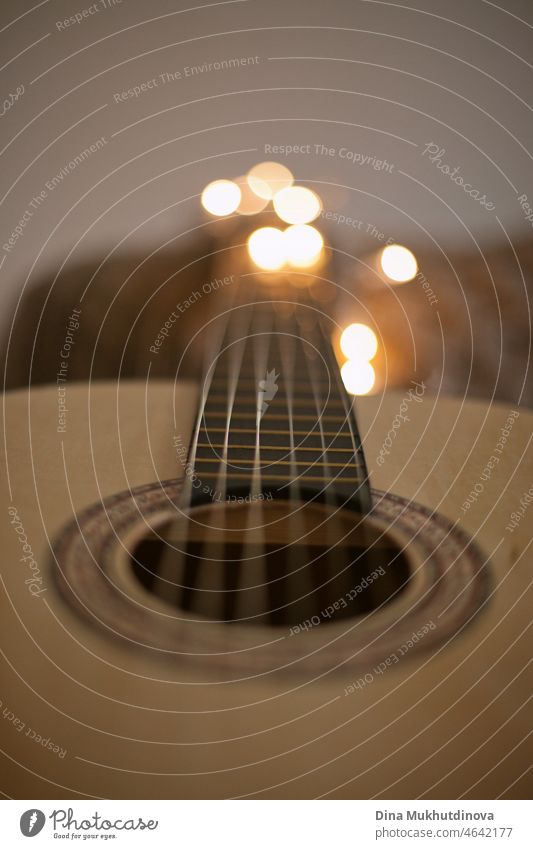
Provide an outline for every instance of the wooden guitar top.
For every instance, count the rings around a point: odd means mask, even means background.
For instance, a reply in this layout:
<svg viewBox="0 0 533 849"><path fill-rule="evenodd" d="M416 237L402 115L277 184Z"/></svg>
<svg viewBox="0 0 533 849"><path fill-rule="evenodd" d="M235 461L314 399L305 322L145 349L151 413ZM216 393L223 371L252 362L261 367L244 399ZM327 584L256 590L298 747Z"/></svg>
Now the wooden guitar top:
<svg viewBox="0 0 533 849"><path fill-rule="evenodd" d="M449 639L423 651L424 634L412 640L420 649L392 652L366 669L345 664L325 671L286 668L274 673L241 671L231 681L216 662L207 667L166 651L148 651L114 634L105 616L83 615L61 594L52 549L76 514L115 494L159 480L181 478L184 469L176 454L176 436L187 445L196 411L197 387L191 383L133 381L120 383L68 384L63 425L59 424L57 387L44 387L5 395L5 450L2 480L2 721L0 725L4 793L15 798L202 798L209 797L306 798L322 796L341 798L519 798L528 796L531 673L529 627L531 604L526 595L531 579L532 413L503 406L429 396L422 388L357 400L357 414L373 489L396 494L457 524L477 543L488 578L487 597L480 610ZM271 640L297 640L287 632L272 632Z"/></svg>

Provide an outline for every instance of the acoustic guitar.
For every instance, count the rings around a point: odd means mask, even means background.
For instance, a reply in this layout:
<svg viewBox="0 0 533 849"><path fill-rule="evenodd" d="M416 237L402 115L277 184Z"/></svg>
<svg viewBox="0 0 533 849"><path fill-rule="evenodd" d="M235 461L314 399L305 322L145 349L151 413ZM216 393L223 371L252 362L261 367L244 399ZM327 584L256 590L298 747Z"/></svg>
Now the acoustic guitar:
<svg viewBox="0 0 533 849"><path fill-rule="evenodd" d="M532 484L527 462L533 422L530 412L484 403L432 397L416 375L406 390L354 399L343 388L331 340L337 329L326 311L327 267L311 272L269 273L253 270L241 245L220 248L211 279L201 281L188 309L211 303L195 342L204 353L197 382L182 380L178 361L175 379L69 383L9 392L4 399L3 554L1 609L3 683L0 730L5 794L17 798L520 798L528 795L530 758L530 599L529 519L519 500ZM169 333L180 333L180 312L168 325Z"/></svg>

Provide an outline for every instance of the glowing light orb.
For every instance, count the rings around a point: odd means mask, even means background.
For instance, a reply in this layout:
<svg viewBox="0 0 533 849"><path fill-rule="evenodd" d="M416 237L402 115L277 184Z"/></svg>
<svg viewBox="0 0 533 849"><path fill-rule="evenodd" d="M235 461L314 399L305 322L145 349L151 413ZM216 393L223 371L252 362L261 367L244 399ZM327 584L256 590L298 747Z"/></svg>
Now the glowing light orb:
<svg viewBox="0 0 533 849"><path fill-rule="evenodd" d="M246 178L251 190L259 197L267 201L271 200L277 192L292 185L294 179L292 174L287 167L277 162L269 161L260 163L252 168L248 173Z"/></svg>
<svg viewBox="0 0 533 849"><path fill-rule="evenodd" d="M266 270L275 270L280 269L286 262L285 241L283 231L273 227L263 227L254 231L250 236L247 243L248 253L255 264L260 268Z"/></svg>
<svg viewBox="0 0 533 849"><path fill-rule="evenodd" d="M378 341L376 335L370 327L360 323L354 323L346 327L341 336L340 341L340 346L343 353L348 359L357 359L363 361L367 361L372 359L376 355L378 347Z"/></svg>
<svg viewBox="0 0 533 849"><path fill-rule="evenodd" d="M383 271L388 278L396 282L406 282L414 278L418 270L418 265L414 254L407 248L397 244L385 246L381 254L381 266Z"/></svg>
<svg viewBox="0 0 533 849"><path fill-rule="evenodd" d="M278 191L275 195L273 201L274 208L278 216L285 222L289 224L306 224L314 220L319 214L321 210L321 202L318 196L311 190L302 186L291 186Z"/></svg>
<svg viewBox="0 0 533 849"><path fill-rule="evenodd" d="M215 216L226 216L236 211L241 200L241 191L238 185L234 182L229 180L221 179L209 183L202 192L201 199L202 205L206 211Z"/></svg>
<svg viewBox="0 0 533 849"><path fill-rule="evenodd" d="M341 376L347 392L353 395L364 395L371 391L375 383L375 372L373 366L368 362L357 360L349 360L341 367Z"/></svg>
<svg viewBox="0 0 533 849"><path fill-rule="evenodd" d="M262 211L268 205L268 200L260 197L251 189L246 176L241 176L235 180L241 191L241 199L237 209L237 213L244 215L253 215Z"/></svg>
<svg viewBox="0 0 533 849"><path fill-rule="evenodd" d="M323 238L319 231L315 227L305 224L297 224L289 227L283 232L285 245L286 258L291 266L304 268L313 265L320 257L324 243Z"/></svg>

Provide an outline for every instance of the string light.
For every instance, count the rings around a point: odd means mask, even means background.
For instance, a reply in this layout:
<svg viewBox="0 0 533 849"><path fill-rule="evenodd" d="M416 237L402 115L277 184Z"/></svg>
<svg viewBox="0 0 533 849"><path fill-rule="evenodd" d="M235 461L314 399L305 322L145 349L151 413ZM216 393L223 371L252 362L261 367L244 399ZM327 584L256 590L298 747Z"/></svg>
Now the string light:
<svg viewBox="0 0 533 849"><path fill-rule="evenodd" d="M314 220L319 214L321 210L321 203L319 197L311 190L302 186L290 186L279 191L274 195L273 202L274 208L278 216L285 222L289 224L306 224Z"/></svg>
<svg viewBox="0 0 533 849"><path fill-rule="evenodd" d="M202 192L201 199L202 205L206 211L215 216L226 216L236 211L241 200L241 191L239 187L235 182L225 179L221 179L209 183Z"/></svg>
<svg viewBox="0 0 533 849"><path fill-rule="evenodd" d="M248 252L251 258L258 267L265 270L279 270L286 262L285 241L283 232L277 228L271 227L263 227L254 231L250 236L247 243Z"/></svg>
<svg viewBox="0 0 533 849"><path fill-rule="evenodd" d="M314 227L306 224L299 224L288 227L284 232L284 238L286 257L287 261L291 266L303 268L308 267L316 263L320 257L324 243L323 238L319 231Z"/></svg>
<svg viewBox="0 0 533 849"><path fill-rule="evenodd" d="M371 328L364 324L358 323L354 323L345 328L340 339L340 346L343 353L348 359L360 359L364 361L370 360L376 355L378 347L378 341L376 335Z"/></svg>
<svg viewBox="0 0 533 849"><path fill-rule="evenodd" d="M381 254L381 267L386 276L391 280L395 282L406 282L413 279L417 273L418 269L418 265L414 254L407 248L398 244L385 246Z"/></svg>
<svg viewBox="0 0 533 849"><path fill-rule="evenodd" d="M371 363L363 360L351 359L344 363L341 369L341 376L347 392L354 395L364 395L369 393L372 389L375 383L375 372Z"/></svg>
<svg viewBox="0 0 533 849"><path fill-rule="evenodd" d="M249 171L246 178L251 190L259 197L267 201L271 200L277 192L292 185L294 178L290 170L285 166L277 162L266 161L258 164Z"/></svg>

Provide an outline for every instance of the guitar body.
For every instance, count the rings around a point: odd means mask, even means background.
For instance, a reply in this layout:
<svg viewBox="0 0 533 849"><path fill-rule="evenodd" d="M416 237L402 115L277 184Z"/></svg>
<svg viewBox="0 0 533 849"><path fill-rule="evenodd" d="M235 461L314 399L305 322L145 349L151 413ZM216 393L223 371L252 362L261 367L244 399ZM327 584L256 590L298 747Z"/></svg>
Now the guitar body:
<svg viewBox="0 0 533 849"><path fill-rule="evenodd" d="M531 517L526 514L510 531L511 515L531 485L530 443L533 415L494 405L400 394L359 399L356 410L376 502L381 503L378 521L398 523L399 540L410 558L409 527L413 537L412 577L405 593L372 614L300 629L225 623L205 627L205 642L191 640L187 625L174 626L175 610L148 592L128 571L127 542L144 525L159 523L178 489L185 470L176 453L176 436L188 445L197 407L197 388L193 383L134 382L67 385L66 413L59 424L57 387L11 392L5 398L6 475L2 475L2 720L0 730L3 770L2 792L14 798L329 798L519 798L528 796L530 695L529 653L531 555L528 550ZM258 652L238 641L252 629Z"/></svg>

